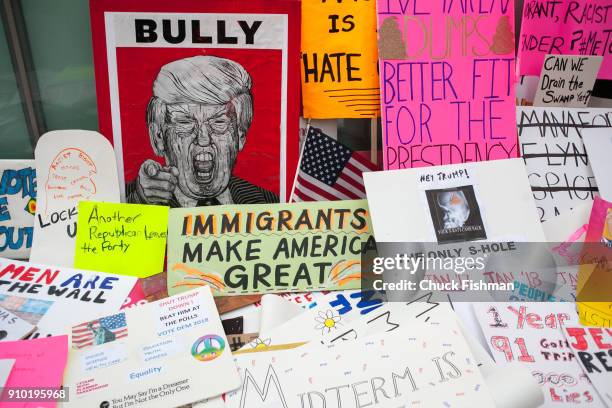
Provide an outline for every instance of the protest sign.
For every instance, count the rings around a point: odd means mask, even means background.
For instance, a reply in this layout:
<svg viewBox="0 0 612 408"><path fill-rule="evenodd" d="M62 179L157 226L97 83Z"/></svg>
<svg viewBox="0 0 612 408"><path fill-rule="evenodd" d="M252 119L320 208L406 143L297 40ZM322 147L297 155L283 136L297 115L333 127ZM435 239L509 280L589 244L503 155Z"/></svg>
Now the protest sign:
<svg viewBox="0 0 612 408"><path fill-rule="evenodd" d="M573 304L561 302L520 303L473 303L474 310L494 359L500 365L519 362L528 366L544 392L545 402L542 406L546 408L559 407L573 407L577 405L594 406L601 406L601 400L576 360L572 350L561 332L565 326L577 325L575 309Z"/></svg>
<svg viewBox="0 0 612 408"><path fill-rule="evenodd" d="M331 346L311 345L299 347L289 346L259 350L238 351L235 357L241 379L241 387L227 394L224 402L228 408L303 407L361 407L370 405L382 408L389 408L403 405L452 406L450 400L460 406L495 406L481 374L457 325L451 322L444 325L421 323L389 333L378 333L369 337L348 342L341 342Z"/></svg>
<svg viewBox="0 0 612 408"><path fill-rule="evenodd" d="M524 165L520 159L450 165L433 168L410 169L390 172L364 172L364 179L377 242L405 242L409 243L424 242L465 242L485 239L491 241L513 238L520 241L541 242L545 240L541 226L537 222L537 213L531 195ZM503 185L503 195L499 190Z"/></svg>
<svg viewBox="0 0 612 408"><path fill-rule="evenodd" d="M594 127L587 129L583 132L583 140L592 170L598 186L600 196L607 201L612 201L612 163L610 151L612 148L612 133L609 128L612 124L608 123L608 127ZM606 116L608 120L612 119L612 110L608 108L608 113Z"/></svg>
<svg viewBox="0 0 612 408"><path fill-rule="evenodd" d="M603 57L594 56L548 55L545 56L540 78L533 103L534 106L561 107L586 107L590 98L599 68Z"/></svg>
<svg viewBox="0 0 612 408"><path fill-rule="evenodd" d="M85 200L119 202L120 198L115 158L112 147L108 141L97 132L80 130L64 130L45 133L38 141L35 151L36 171L39 181L33 239L30 261L60 266L72 267L74 263L74 250L77 231L78 202Z"/></svg>
<svg viewBox="0 0 612 408"><path fill-rule="evenodd" d="M137 204L127 204L92 202L80 202L78 220L80 227L77 232L74 267L79 268L107 272L143 278L163 272L168 220L168 207Z"/></svg>
<svg viewBox="0 0 612 408"><path fill-rule="evenodd" d="M597 197L594 201L591 211L585 241L591 245L584 245L580 254L580 265L576 290L576 304L581 324L587 326L612 327L612 286L612 269L611 265L612 253L612 203Z"/></svg>
<svg viewBox="0 0 612 408"><path fill-rule="evenodd" d="M134 406L152 408L178 407L221 394L239 387L239 380L230 349L209 288L200 288L195 290L107 316L100 316L94 320L84 322L71 328L69 339L69 356L64 383L69 393L65 407L100 407L117 408Z"/></svg>
<svg viewBox="0 0 612 408"><path fill-rule="evenodd" d="M298 291L352 289L360 286L362 245L369 249L374 243L366 200L319 202L268 205L224 206L178 209L170 209L168 240L168 293L174 294L197 286L210 285L215 296Z"/></svg>
<svg viewBox="0 0 612 408"><path fill-rule="evenodd" d="M34 214L36 210L36 172L33 160L0 160L0 256L15 259L26 259L29 255L32 244L33 236Z"/></svg>
<svg viewBox="0 0 612 408"><path fill-rule="evenodd" d="M8 310L0 307L0 341L10 341L19 340L25 337L32 332L36 328L31 324Z"/></svg>
<svg viewBox="0 0 612 408"><path fill-rule="evenodd" d="M514 79L514 30L513 25L514 1L491 2L486 8L469 2L449 2L444 0L404 2L397 0L379 2L378 7L378 44L380 61L383 153L385 169L398 169L518 157L518 152L514 119L515 106Z"/></svg>
<svg viewBox="0 0 612 408"><path fill-rule="evenodd" d="M4 342L0 348L0 359L9 359L14 361L10 374L1 391L2 407L39 408L56 408L57 400L66 401L67 391L61 388L68 350L67 336L57 336L23 341ZM18 391L29 390L30 397L25 398ZM39 392L38 398L33 396L34 390Z"/></svg>
<svg viewBox="0 0 612 408"><path fill-rule="evenodd" d="M90 8L100 131L113 142L117 158L119 177L126 202L167 205L171 207L192 207L204 205L287 202L298 161L298 134L300 103L300 2L275 0L247 2L190 0L170 3L164 0L134 0L127 2L112 0L92 0Z"/></svg>
<svg viewBox="0 0 612 408"><path fill-rule="evenodd" d="M598 188L583 141L583 133L596 129L609 132L612 128L612 111L606 109L590 108L550 108L518 107L517 112L517 123L521 153L528 171L529 180L541 221L545 221L565 212L582 203L590 201L597 195Z"/></svg>
<svg viewBox="0 0 612 408"><path fill-rule="evenodd" d="M346 1L304 0L302 4L302 74L303 116L307 118L363 118L379 116L380 111L376 40L376 1Z"/></svg>
<svg viewBox="0 0 612 408"><path fill-rule="evenodd" d="M570 327L564 327L563 332L578 361L593 384L593 385L607 406L612 406L612 365L610 362L612 355L612 330L608 329L574 326Z"/></svg>
<svg viewBox="0 0 612 408"><path fill-rule="evenodd" d="M8 260L0 257L0 306L37 327L31 337L41 337L62 334L66 325L90 318L102 313L110 313L120 308L136 283L137 278L96 272Z"/></svg>
<svg viewBox="0 0 612 408"><path fill-rule="evenodd" d="M612 60L606 57L612 53L612 30L610 30L610 21L612 17L609 12L612 1L604 0L594 2L587 0L573 0L571 1L533 1L525 2L523 9L521 28L518 50L519 71L520 75L539 75L545 58L547 54L592 55L598 55L604 57L598 76L599 79L612 79Z"/></svg>

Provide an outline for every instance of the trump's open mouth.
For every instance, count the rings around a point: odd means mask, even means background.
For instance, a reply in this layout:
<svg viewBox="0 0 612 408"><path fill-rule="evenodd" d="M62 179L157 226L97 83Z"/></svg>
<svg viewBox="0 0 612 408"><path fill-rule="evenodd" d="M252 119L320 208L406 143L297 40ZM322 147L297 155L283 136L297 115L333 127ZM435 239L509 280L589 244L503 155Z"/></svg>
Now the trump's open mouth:
<svg viewBox="0 0 612 408"><path fill-rule="evenodd" d="M216 152L212 149L195 149L192 155L194 174L197 182L202 183L207 183L211 181L214 175L215 161Z"/></svg>

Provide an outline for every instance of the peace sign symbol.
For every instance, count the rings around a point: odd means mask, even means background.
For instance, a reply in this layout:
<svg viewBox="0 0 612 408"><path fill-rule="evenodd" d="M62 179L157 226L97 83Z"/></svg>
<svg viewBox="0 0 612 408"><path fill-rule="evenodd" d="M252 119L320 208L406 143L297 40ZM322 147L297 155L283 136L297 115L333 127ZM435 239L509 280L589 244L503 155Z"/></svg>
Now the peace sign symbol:
<svg viewBox="0 0 612 408"><path fill-rule="evenodd" d="M225 340L221 336L215 335L206 335L197 339L194 343L191 349L191 353L197 360L202 361L210 361L219 357L222 353L225 347Z"/></svg>

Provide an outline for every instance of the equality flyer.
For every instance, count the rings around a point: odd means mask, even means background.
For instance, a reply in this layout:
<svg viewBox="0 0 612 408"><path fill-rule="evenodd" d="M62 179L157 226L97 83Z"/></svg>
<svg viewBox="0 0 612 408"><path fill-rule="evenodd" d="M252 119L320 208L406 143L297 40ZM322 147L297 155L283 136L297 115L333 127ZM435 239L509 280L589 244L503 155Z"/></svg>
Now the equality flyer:
<svg viewBox="0 0 612 408"><path fill-rule="evenodd" d="M220 206L204 208L171 209L168 232L168 293L174 294L199 286L210 285L215 296L230 296L257 293L290 292L355 289L361 286L361 253L375 245L366 200L349 200L345 201L239 206Z"/></svg>
<svg viewBox="0 0 612 408"><path fill-rule="evenodd" d="M16 261L0 258L0 307L5 309L36 327L31 337L42 337L63 334L66 326L104 314L119 310L137 282L137 278L112 274Z"/></svg>
<svg viewBox="0 0 612 408"><path fill-rule="evenodd" d="M209 398L237 388L240 382L233 358L209 288L200 288L192 291L82 323L72 327L69 339L69 360L63 384L69 389L69 401L64 406L68 408L95 407L120 408L134 406L149 408L161 408L176 407Z"/></svg>
<svg viewBox="0 0 612 408"><path fill-rule="evenodd" d="M163 204L174 208L226 204L287 202L298 161L298 147L300 88L300 2L279 0L259 1L191 0L176 2L157 0L91 0L91 20L100 131L112 141L117 158L119 177L127 203Z"/></svg>

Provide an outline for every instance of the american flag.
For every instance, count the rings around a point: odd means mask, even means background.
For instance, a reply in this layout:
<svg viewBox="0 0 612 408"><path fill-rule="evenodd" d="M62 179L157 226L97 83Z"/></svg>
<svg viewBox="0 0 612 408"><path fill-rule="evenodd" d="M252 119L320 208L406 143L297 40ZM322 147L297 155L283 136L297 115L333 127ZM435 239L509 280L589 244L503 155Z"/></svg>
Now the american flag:
<svg viewBox="0 0 612 408"><path fill-rule="evenodd" d="M108 339L113 336L108 334L104 337L104 332L109 331L114 334L116 340L127 337L128 331L125 317L125 313L121 313L106 317L105 317L78 325L72 328L72 345L76 348L82 348L111 341L113 341ZM92 328L100 334L96 336ZM99 340L95 340L98 336Z"/></svg>
<svg viewBox="0 0 612 408"><path fill-rule="evenodd" d="M325 134L317 128L310 127L304 145L298 174L295 182L291 202L310 201L327 201L361 199L366 197L362 173L378 169L375 165Z"/></svg>

